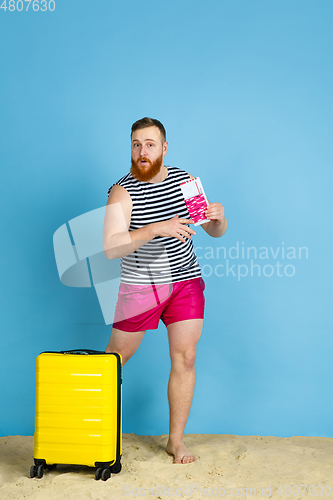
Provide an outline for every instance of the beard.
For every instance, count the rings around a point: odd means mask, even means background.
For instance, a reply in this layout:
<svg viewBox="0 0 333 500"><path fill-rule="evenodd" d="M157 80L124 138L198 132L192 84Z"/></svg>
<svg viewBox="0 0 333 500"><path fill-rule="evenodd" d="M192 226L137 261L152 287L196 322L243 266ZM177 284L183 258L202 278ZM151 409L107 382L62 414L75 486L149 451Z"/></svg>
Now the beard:
<svg viewBox="0 0 333 500"><path fill-rule="evenodd" d="M162 166L163 160L163 152L160 157L153 162L147 158L143 157L139 157L137 161L131 159L131 168L130 172L135 179L139 181L147 182L157 175L160 170ZM144 160L149 164L144 166L143 166L138 163L142 160Z"/></svg>

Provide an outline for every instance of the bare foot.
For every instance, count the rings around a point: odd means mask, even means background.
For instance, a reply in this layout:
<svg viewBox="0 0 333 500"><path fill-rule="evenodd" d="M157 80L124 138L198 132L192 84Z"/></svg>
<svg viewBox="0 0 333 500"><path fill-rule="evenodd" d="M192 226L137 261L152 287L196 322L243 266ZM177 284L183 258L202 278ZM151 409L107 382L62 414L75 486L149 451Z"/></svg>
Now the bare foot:
<svg viewBox="0 0 333 500"><path fill-rule="evenodd" d="M181 442L177 444L173 444L169 439L168 443L166 447L166 452L170 455L174 457L174 463L182 464L191 463L195 461L195 456L191 454L183 442Z"/></svg>

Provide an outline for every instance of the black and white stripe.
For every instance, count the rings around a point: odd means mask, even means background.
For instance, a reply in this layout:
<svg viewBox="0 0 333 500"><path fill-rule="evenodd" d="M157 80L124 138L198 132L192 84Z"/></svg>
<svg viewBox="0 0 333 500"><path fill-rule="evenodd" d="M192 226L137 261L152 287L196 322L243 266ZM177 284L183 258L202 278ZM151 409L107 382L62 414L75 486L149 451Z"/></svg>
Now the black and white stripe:
<svg viewBox="0 0 333 500"><path fill-rule="evenodd" d="M192 239L186 239L185 243L173 237L163 237L157 236L133 253L121 259L121 281L130 284L171 283L201 277L200 268L193 250L193 244ZM168 166L168 177L159 183L138 182L130 173L120 179L116 184L123 186L130 194L133 205L129 230L136 230L148 224L170 219L178 214L180 218L190 218L180 187L181 183L189 180L189 176L185 171L178 168Z"/></svg>

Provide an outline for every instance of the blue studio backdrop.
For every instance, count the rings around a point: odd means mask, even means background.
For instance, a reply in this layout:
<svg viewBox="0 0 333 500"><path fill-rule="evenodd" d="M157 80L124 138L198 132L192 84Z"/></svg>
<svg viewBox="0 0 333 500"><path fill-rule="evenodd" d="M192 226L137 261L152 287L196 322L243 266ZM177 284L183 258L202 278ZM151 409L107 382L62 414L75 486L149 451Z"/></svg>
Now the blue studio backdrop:
<svg viewBox="0 0 333 500"><path fill-rule="evenodd" d="M0 10L1 91L0 96L1 227L2 247L1 349L0 436L34 433L35 358L41 351L85 348L105 350L112 326L106 323L94 286L70 287L60 281L53 246L53 236L63 224L106 205L108 187L130 170L130 124L146 115L157 118L166 126L169 145L165 162L200 176L209 200L222 202L230 227L221 239L212 239L199 227L194 243L206 284L206 316L197 354L195 394L186 433L333 436L331 385L332 375L332 264L332 121L333 113L332 26L333 6L331 0L209 0L205 3L187 0L159 2L64 0L25 2L6 0ZM168 430L167 383L170 367L166 329L162 323L157 331L148 331L138 351L123 369L123 431L141 434L166 434Z"/></svg>

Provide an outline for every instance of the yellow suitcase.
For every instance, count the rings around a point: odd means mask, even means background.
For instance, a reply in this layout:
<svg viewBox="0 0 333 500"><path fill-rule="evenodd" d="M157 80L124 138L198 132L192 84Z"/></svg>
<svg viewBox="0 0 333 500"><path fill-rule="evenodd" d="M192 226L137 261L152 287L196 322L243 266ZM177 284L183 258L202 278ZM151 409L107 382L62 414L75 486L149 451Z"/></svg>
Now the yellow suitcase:
<svg viewBox="0 0 333 500"><path fill-rule="evenodd" d="M111 473L118 473L121 469L122 441L122 369L120 354L88 350L74 350L76 351L43 352L36 359L35 431L34 438L34 463L30 471L30 476L42 478L44 469L52 469L58 464L72 464L96 467L95 478L105 480L109 478Z"/></svg>

